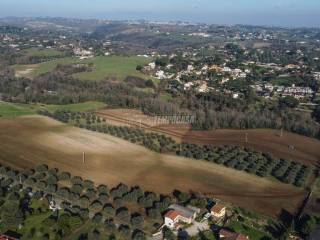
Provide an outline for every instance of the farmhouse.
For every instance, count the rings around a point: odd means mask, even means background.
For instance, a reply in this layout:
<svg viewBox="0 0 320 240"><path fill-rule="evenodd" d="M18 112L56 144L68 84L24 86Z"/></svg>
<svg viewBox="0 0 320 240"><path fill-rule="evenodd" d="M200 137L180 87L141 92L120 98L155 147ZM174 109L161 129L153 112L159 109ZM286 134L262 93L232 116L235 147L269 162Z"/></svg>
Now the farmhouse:
<svg viewBox="0 0 320 240"><path fill-rule="evenodd" d="M165 225L166 226L172 229L174 229L178 227L179 222L190 224L193 222L196 217L196 211L190 208L181 206L176 204L173 204L169 206L169 210L165 215L164 217Z"/></svg>
<svg viewBox="0 0 320 240"><path fill-rule="evenodd" d="M214 217L219 218L223 218L225 216L226 212L226 207L221 204L215 204L210 210L211 215Z"/></svg>
<svg viewBox="0 0 320 240"><path fill-rule="evenodd" d="M225 229L221 229L219 233L219 236L221 240L248 240L249 238L249 237L239 233L235 233Z"/></svg>

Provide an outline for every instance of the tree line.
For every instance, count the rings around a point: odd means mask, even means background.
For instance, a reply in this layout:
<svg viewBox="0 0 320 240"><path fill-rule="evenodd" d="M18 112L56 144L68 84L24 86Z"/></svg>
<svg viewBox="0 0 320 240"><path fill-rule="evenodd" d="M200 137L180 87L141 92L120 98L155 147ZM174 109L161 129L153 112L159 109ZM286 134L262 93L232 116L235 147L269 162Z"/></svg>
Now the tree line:
<svg viewBox="0 0 320 240"><path fill-rule="evenodd" d="M153 115L162 114L196 114L196 120L192 127L203 130L225 128L241 129L264 128L278 129L282 128L288 131L315 138L320 138L320 127L313 118L310 113L298 112L294 110L287 105L280 101L277 103L261 103L258 108L255 103L260 101L249 91L247 94L246 99L236 100L219 93L206 94L186 93L172 93L174 99L170 100L163 99L159 94L162 89L156 89L155 93L151 92L142 91L134 85L137 84L141 85L140 81L115 82L110 80L96 81L90 81L75 79L69 74L80 69L67 68L59 66L53 72L44 74L32 80L25 78L16 78L13 71L6 68L0 71L0 91L2 100L10 102L29 103L62 104L80 103L87 101L99 101L104 102L111 106L118 107L141 109L144 113ZM84 65L81 69L88 70ZM160 88L164 87L160 83ZM144 86L149 85L147 82Z"/></svg>

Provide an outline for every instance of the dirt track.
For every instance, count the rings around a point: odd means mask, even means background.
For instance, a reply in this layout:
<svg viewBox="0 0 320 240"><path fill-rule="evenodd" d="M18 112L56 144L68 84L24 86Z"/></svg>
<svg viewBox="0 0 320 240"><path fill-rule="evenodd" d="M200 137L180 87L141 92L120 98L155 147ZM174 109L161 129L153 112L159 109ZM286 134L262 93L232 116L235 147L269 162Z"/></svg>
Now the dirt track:
<svg viewBox="0 0 320 240"><path fill-rule="evenodd" d="M263 152L273 153L274 156L285 159L298 161L310 165L315 165L320 163L320 141L318 140L287 132L284 131L282 137L280 137L280 130L264 129L242 130L226 130L198 131L190 130L190 127L178 125L167 125L157 126L154 122L153 118L147 116L136 110L124 109L109 109L107 110L102 110L97 112L98 115L106 119L108 123L116 125L124 125L144 128L146 130L169 135L179 141L191 143L214 145L231 145L247 146ZM294 146L294 150L290 150L289 145ZM248 135L248 143L246 143L246 132Z"/></svg>
<svg viewBox="0 0 320 240"><path fill-rule="evenodd" d="M0 121L0 162L23 169L32 167L43 162L51 167L56 167L63 171L68 171L75 175L111 186L123 182L129 185L141 185L144 189L164 193L168 193L175 189L205 193L209 193L216 197L243 207L271 215L275 215L283 208L291 212L295 210L305 195L305 191L282 183L230 169L211 163L155 153L142 147L114 137L67 126L45 117L33 116ZM87 158L86 163L82 165L82 154L85 150Z"/></svg>

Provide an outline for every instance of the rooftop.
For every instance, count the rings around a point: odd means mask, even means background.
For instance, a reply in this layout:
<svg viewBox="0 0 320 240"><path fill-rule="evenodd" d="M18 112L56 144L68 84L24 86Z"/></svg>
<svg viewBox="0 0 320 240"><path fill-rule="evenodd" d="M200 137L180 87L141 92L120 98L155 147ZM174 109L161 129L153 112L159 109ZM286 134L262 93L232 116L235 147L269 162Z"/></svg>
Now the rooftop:
<svg viewBox="0 0 320 240"><path fill-rule="evenodd" d="M193 217L195 213L196 212L188 208L175 204L171 204L169 207L169 209L172 209L178 212L179 214L180 215L186 218L193 218Z"/></svg>
<svg viewBox="0 0 320 240"><path fill-rule="evenodd" d="M219 213L226 207L224 205L220 204L216 204L211 208L211 212L218 213Z"/></svg>
<svg viewBox="0 0 320 240"><path fill-rule="evenodd" d="M165 215L165 217L169 218L174 221L179 215L179 213L178 212L174 210L172 210L168 211Z"/></svg>
<svg viewBox="0 0 320 240"><path fill-rule="evenodd" d="M17 238L10 237L5 235L0 235L0 240L17 240Z"/></svg>
<svg viewBox="0 0 320 240"><path fill-rule="evenodd" d="M220 239L225 240L247 240L250 239L246 236L242 234L233 232L230 231L225 229L221 229L219 233L220 235Z"/></svg>

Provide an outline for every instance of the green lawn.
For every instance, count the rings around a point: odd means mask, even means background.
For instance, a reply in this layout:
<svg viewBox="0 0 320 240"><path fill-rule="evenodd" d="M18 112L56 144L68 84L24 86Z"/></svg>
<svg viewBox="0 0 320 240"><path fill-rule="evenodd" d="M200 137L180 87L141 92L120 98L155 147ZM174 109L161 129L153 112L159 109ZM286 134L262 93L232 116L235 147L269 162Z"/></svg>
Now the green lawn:
<svg viewBox="0 0 320 240"><path fill-rule="evenodd" d="M64 109L66 110L82 112L94 110L102 108L106 106L104 103L91 101L91 102L80 103L78 104L59 105L55 105L33 104L20 104L16 103L0 102L0 116L3 117L9 118L21 116L25 115L29 115L36 114L37 111L41 109L46 109L50 111L56 111L54 110Z"/></svg>
<svg viewBox="0 0 320 240"><path fill-rule="evenodd" d="M36 215L28 217L24 222L25 225L24 226L21 232L22 233L26 233L30 232L30 230L34 228L34 229L39 230L42 225L43 227L43 221L47 218L53 213L49 211L50 212L43 213ZM41 240L42 238L41 234L37 233L33 237L32 239L39 240L37 239ZM27 238L21 238L24 239L29 239Z"/></svg>
<svg viewBox="0 0 320 240"><path fill-rule="evenodd" d="M101 80L108 76L111 77L115 77L121 80L128 76L135 76L143 78L149 77L145 75L136 70L137 65L143 65L149 62L150 60L149 58L132 56L131 57L113 56L108 57L96 57L92 59L87 59L82 62L89 63L94 63L95 70L91 72L85 72L77 74L74 76L80 79Z"/></svg>
<svg viewBox="0 0 320 240"><path fill-rule="evenodd" d="M35 229L37 233L35 234L32 239L42 239L41 233L40 235L39 232L37 232L41 227L45 227L43 225L43 221L47 218L52 214L52 211L45 211L45 212L33 215L28 216L24 222L24 225L20 232L21 233L29 233L31 229ZM31 202L30 207L34 209L42 208L43 210L46 209L47 209L40 200L34 200L34 198ZM24 239L30 239L28 238L21 238Z"/></svg>
<svg viewBox="0 0 320 240"><path fill-rule="evenodd" d="M255 229L255 228L249 226L237 221L233 220L226 226L231 229L235 232L241 233L245 235L249 236L250 240L259 240L266 236L269 236L265 233L260 231Z"/></svg>
<svg viewBox="0 0 320 240"><path fill-rule="evenodd" d="M85 72L76 74L73 76L80 79L93 80L97 80L97 81L105 79L107 77L115 77L121 80L128 76L136 76L146 79L150 78L136 70L136 65L144 65L152 60L149 58L133 56L129 57L117 56L100 56L89 59L81 60L77 58L71 57L67 57L55 60L37 64L29 65L16 65L13 67L20 77L21 76L32 78L51 71L59 64L86 63L93 63L95 69L91 72Z"/></svg>
<svg viewBox="0 0 320 240"><path fill-rule="evenodd" d="M56 49L38 48L30 48L25 50L24 49L23 53L28 56L48 56L46 57L64 56L64 52L56 50Z"/></svg>
<svg viewBox="0 0 320 240"><path fill-rule="evenodd" d="M16 117L24 115L36 114L34 113L39 109L38 106L25 104L19 104L3 102L0 102L0 116L3 117Z"/></svg>
<svg viewBox="0 0 320 240"><path fill-rule="evenodd" d="M163 93L162 95L161 93L161 98L167 101L168 101L172 100L173 96L172 98L172 94L168 93Z"/></svg>
<svg viewBox="0 0 320 240"><path fill-rule="evenodd" d="M69 57L59 59L50 61L37 64L25 65L14 65L13 68L16 72L20 76L31 78L33 78L45 73L47 73L55 69L58 64L70 64L77 61L77 60L78 59Z"/></svg>

